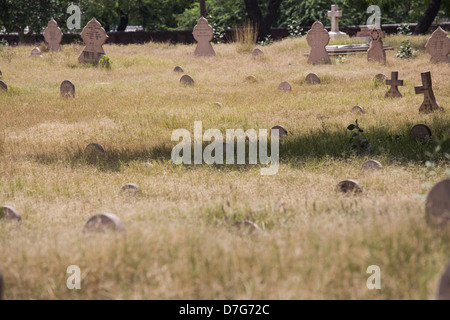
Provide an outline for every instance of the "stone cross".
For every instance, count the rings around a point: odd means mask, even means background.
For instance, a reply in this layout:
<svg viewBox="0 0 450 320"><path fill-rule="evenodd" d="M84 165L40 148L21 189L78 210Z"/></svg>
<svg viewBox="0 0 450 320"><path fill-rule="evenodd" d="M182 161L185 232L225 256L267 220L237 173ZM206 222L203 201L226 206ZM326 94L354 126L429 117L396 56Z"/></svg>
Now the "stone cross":
<svg viewBox="0 0 450 320"><path fill-rule="evenodd" d="M44 37L47 44L51 50L55 51L60 50L60 43L62 39L63 34L57 23L53 18L49 22L47 27L44 32Z"/></svg>
<svg viewBox="0 0 450 320"><path fill-rule="evenodd" d="M418 112L427 114L440 109L440 104L436 99L432 87L431 72L425 72L421 73L422 81L423 86L415 86L415 94L424 94L424 100Z"/></svg>
<svg viewBox="0 0 450 320"><path fill-rule="evenodd" d="M382 39L386 36L385 32L379 29L372 29L370 37L371 37L370 46L367 54L367 58L369 62L378 62L382 64L386 64L386 54L383 46L383 42Z"/></svg>
<svg viewBox="0 0 450 320"><path fill-rule="evenodd" d="M320 21L317 21L312 25L311 29L308 33L306 38L308 43L311 48L311 51L308 59L308 63L313 65L317 64L324 63L330 64L331 62L330 58L326 49L326 47L330 41L330 37L327 31L323 25Z"/></svg>
<svg viewBox="0 0 450 320"><path fill-rule="evenodd" d="M195 56L215 56L216 54L210 42L213 38L214 33L213 28L209 25L207 20L203 16L198 21L197 25L194 27L193 34L194 38L198 43L195 52Z"/></svg>
<svg viewBox="0 0 450 320"><path fill-rule="evenodd" d="M398 91L398 86L402 86L404 85L404 81L402 80L398 80L398 72L392 72L391 75L391 79L386 79L386 85L390 85L391 86L390 90L386 93L385 98L399 98L403 97L399 90Z"/></svg>
<svg viewBox="0 0 450 320"><path fill-rule="evenodd" d="M331 31L334 32L339 32L339 25L338 18L341 17L342 17L342 11L338 11L338 5L332 5L331 7L331 11L328 11L328 17L331 17Z"/></svg>
<svg viewBox="0 0 450 320"><path fill-rule="evenodd" d="M439 26L433 33L427 42L425 46L427 51L431 56L431 63L439 63L441 62L446 63L450 63L450 38L444 30Z"/></svg>
<svg viewBox="0 0 450 320"><path fill-rule="evenodd" d="M106 32L99 22L94 18L85 26L82 32L81 36L86 45L78 59L80 63L90 63L97 64L103 55L105 55L105 52L102 46L106 41L109 37L107 36Z"/></svg>

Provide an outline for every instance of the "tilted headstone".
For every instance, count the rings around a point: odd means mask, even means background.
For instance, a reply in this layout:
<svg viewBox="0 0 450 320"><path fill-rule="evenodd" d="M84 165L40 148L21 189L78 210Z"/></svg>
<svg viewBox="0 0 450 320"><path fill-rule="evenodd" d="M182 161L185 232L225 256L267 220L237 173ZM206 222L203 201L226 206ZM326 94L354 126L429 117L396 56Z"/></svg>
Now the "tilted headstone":
<svg viewBox="0 0 450 320"><path fill-rule="evenodd" d="M382 164L379 162L375 160L369 160L365 162L364 162L361 168L361 171L373 171L382 170L383 168Z"/></svg>
<svg viewBox="0 0 450 320"><path fill-rule="evenodd" d="M440 278L438 291L437 294L437 299L440 300L450 300L450 262L449 262L446 267Z"/></svg>
<svg viewBox="0 0 450 320"><path fill-rule="evenodd" d="M354 106L351 110L352 113L360 112L359 113L363 114L365 113L364 109L360 106Z"/></svg>
<svg viewBox="0 0 450 320"><path fill-rule="evenodd" d="M108 37L105 30L97 20L94 17L84 28L81 34L81 36L86 46L83 50L78 59L80 63L88 63L97 64L101 58L106 54L102 46L107 41Z"/></svg>
<svg viewBox="0 0 450 320"><path fill-rule="evenodd" d="M331 7L331 11L328 11L328 15L331 19L331 32L329 32L330 38L332 39L343 38L347 38L349 37L346 33L339 31L339 23L338 18L343 16L342 15L342 11L337 10L339 9L338 5L332 5Z"/></svg>
<svg viewBox="0 0 450 320"><path fill-rule="evenodd" d="M9 206L4 206L0 208L0 219L3 220L16 221L20 222L22 220L20 214L13 208Z"/></svg>
<svg viewBox="0 0 450 320"><path fill-rule="evenodd" d="M363 188L361 187L357 181L353 180L346 180L339 182L339 183L336 188L337 190L338 191L344 193L361 193L363 192Z"/></svg>
<svg viewBox="0 0 450 320"><path fill-rule="evenodd" d="M188 75L183 75L180 80L180 83L184 85L188 85L190 86L194 85L194 81L192 77Z"/></svg>
<svg viewBox="0 0 450 320"><path fill-rule="evenodd" d="M120 195L138 196L141 195L141 191L140 187L136 184L132 183L130 183L123 186L120 191Z"/></svg>
<svg viewBox="0 0 450 320"><path fill-rule="evenodd" d="M431 140L432 134L431 129L427 126L423 124L418 124L413 127L410 132L410 137L412 140L427 141Z"/></svg>
<svg viewBox="0 0 450 320"><path fill-rule="evenodd" d="M99 214L92 217L87 221L83 229L83 233L95 232L116 231L125 231L125 228L122 223L119 217L113 214L109 213L102 213L104 214Z"/></svg>
<svg viewBox="0 0 450 320"><path fill-rule="evenodd" d="M318 75L314 73L311 73L306 76L306 80L305 80L307 84L314 85L322 83Z"/></svg>
<svg viewBox="0 0 450 320"><path fill-rule="evenodd" d="M207 20L203 16L198 21L196 26L194 28L193 33L194 39L198 42L197 46L195 50L195 56L215 56L216 54L210 42L213 40L214 33L213 28L209 25Z"/></svg>
<svg viewBox="0 0 450 320"><path fill-rule="evenodd" d="M330 37L327 31L323 25L320 21L315 21L311 29L308 33L306 38L308 43L311 48L311 51L308 59L308 63L313 65L317 64L324 63L330 64L331 62L330 58L326 49L326 47L330 41Z"/></svg>
<svg viewBox="0 0 450 320"><path fill-rule="evenodd" d="M283 82L278 86L278 90L288 92L290 92L292 89L291 84L290 86L289 82Z"/></svg>
<svg viewBox="0 0 450 320"><path fill-rule="evenodd" d="M37 47L36 47L34 48L33 48L29 56L31 58L42 58L41 50Z"/></svg>
<svg viewBox="0 0 450 320"><path fill-rule="evenodd" d="M444 30L439 26L433 33L431 37L428 40L425 46L427 51L431 56L431 63L450 63L450 38Z"/></svg>
<svg viewBox="0 0 450 320"><path fill-rule="evenodd" d="M382 39L386 36L385 32L379 29L373 29L371 32L371 38L370 45L369 49L367 53L367 60L370 62L378 62L382 64L386 64L386 54L384 48Z"/></svg>
<svg viewBox="0 0 450 320"><path fill-rule="evenodd" d="M288 132L286 128L280 125L277 125L273 127L272 126L271 131L274 130L278 130L279 134L280 139L281 138L284 138L288 136Z"/></svg>
<svg viewBox="0 0 450 320"><path fill-rule="evenodd" d="M74 84L70 81L69 80L65 80L61 83L60 88L60 92L62 97L67 98L74 98L75 96L75 88Z"/></svg>
<svg viewBox="0 0 450 320"><path fill-rule="evenodd" d="M7 85L4 81L0 80L0 91L5 91L5 93L8 89L8 86Z"/></svg>
<svg viewBox="0 0 450 320"><path fill-rule="evenodd" d="M184 71L182 67L180 66L176 66L173 71L175 72L184 73Z"/></svg>
<svg viewBox="0 0 450 320"><path fill-rule="evenodd" d="M441 109L439 102L436 99L432 87L431 72L425 72L421 74L422 82L423 86L415 86L415 94L424 94L424 100L419 110L420 113L428 114Z"/></svg>
<svg viewBox="0 0 450 320"><path fill-rule="evenodd" d="M263 50L258 49L260 48L255 48L252 53L252 56L255 57L262 57L264 55L262 51Z"/></svg>
<svg viewBox="0 0 450 320"><path fill-rule="evenodd" d="M54 51L60 50L60 45L62 38L63 34L57 23L54 19L51 19L48 24L47 28L45 29L44 34L45 41L50 49Z"/></svg>
<svg viewBox="0 0 450 320"><path fill-rule="evenodd" d="M398 91L398 86L402 86L404 85L404 81L402 80L398 80L398 72L392 72L391 75L391 79L386 79L386 85L390 85L391 86L390 90L386 93L385 98L399 98L403 97L399 90Z"/></svg>
<svg viewBox="0 0 450 320"><path fill-rule="evenodd" d="M427 222L435 226L450 226L450 179L445 179L436 184L430 191L427 196L426 201L426 206Z"/></svg>

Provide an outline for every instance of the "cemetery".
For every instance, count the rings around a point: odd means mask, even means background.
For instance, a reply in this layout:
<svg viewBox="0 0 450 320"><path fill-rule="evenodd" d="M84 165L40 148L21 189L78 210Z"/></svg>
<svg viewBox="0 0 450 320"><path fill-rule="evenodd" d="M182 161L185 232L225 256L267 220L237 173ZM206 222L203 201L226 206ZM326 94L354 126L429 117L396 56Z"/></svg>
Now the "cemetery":
<svg viewBox="0 0 450 320"><path fill-rule="evenodd" d="M245 37L229 43L214 43L215 30L205 16L200 16L192 32L195 44L175 44L167 42L121 45L112 43L100 19L93 17L80 27L78 42L62 44L63 32L57 21L51 18L42 33L43 43L0 46L0 299L191 299L195 300L240 299L450 299L450 32L438 27L425 35L387 34L381 24L365 25L357 39L341 30L339 22L347 12L331 2L323 11L328 20L314 21L307 33L268 44L255 41L257 31L247 26ZM211 163L200 160L207 153L232 157L244 146L244 159ZM71 290L67 284L69 266L77 266L81 270L80 289ZM372 265L380 268L381 288L372 289L367 283ZM183 128L193 147L175 149L181 138L174 133ZM173 162L174 149L193 156L187 162ZM415 54L403 59L398 53L407 40ZM243 140L226 139L230 130L245 132ZM273 166L277 155L277 171L267 175L261 173ZM272 163L263 161L262 151L272 157ZM264 141L260 133L268 131L269 141ZM202 120L200 131L192 125Z"/></svg>

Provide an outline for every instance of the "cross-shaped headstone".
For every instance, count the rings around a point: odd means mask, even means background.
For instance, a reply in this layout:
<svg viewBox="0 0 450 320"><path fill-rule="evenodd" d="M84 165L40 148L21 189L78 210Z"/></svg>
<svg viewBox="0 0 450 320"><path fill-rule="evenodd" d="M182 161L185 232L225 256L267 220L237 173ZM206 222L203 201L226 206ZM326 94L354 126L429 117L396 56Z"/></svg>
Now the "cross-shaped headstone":
<svg viewBox="0 0 450 320"><path fill-rule="evenodd" d="M423 86L415 86L415 94L424 94L424 100L419 110L420 113L430 113L440 109L440 104L436 99L432 87L431 72L425 72L421 74Z"/></svg>
<svg viewBox="0 0 450 320"><path fill-rule="evenodd" d="M431 63L438 63L442 62L446 63L450 63L450 38L444 30L439 26L433 33L427 42L425 46L427 51L431 56Z"/></svg>
<svg viewBox="0 0 450 320"><path fill-rule="evenodd" d="M198 21L197 25L194 27L193 34L194 38L198 43L195 52L195 56L215 56L216 54L210 42L213 40L214 32L213 28L209 25L207 20L202 16Z"/></svg>
<svg viewBox="0 0 450 320"><path fill-rule="evenodd" d="M338 32L339 30L339 25L338 18L341 17L342 17L342 11L339 11L338 9L338 5L332 5L331 7L331 11L328 11L328 17L331 17L331 31L334 32Z"/></svg>
<svg viewBox="0 0 450 320"><path fill-rule="evenodd" d="M391 75L391 79L386 79L386 85L390 85L391 86L390 90L386 93L385 97L388 98L401 98L402 96L398 89L398 86L402 86L404 85L404 81L402 80L398 80L398 72L392 72Z"/></svg>
<svg viewBox="0 0 450 320"><path fill-rule="evenodd" d="M82 32L81 36L86 45L86 46L78 58L80 63L92 63L97 64L103 55L105 55L105 52L102 46L106 41L109 37L107 36L106 32L99 22L94 18L85 26Z"/></svg>
<svg viewBox="0 0 450 320"><path fill-rule="evenodd" d="M330 58L326 49L326 47L330 41L330 37L327 31L323 25L320 21L316 21L312 26L310 31L308 33L306 39L311 49L308 60L308 63L313 65L322 63L326 63L330 64L331 62Z"/></svg>

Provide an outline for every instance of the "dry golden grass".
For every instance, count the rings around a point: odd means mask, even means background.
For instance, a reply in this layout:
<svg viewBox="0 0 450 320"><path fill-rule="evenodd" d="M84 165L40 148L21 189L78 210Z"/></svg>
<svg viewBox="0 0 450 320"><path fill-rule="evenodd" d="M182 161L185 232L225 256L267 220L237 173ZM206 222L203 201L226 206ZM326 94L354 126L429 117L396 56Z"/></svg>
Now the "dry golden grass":
<svg viewBox="0 0 450 320"><path fill-rule="evenodd" d="M27 59L31 46L0 49L0 68L10 91L0 96L0 204L14 206L22 215L22 225L0 222L0 266L6 281L5 299L434 299L439 275L450 254L449 235L432 229L425 224L424 198L431 185L445 177L449 163L441 157L436 157L437 169L431 173L425 169L425 151L433 149L436 143L422 144L409 141L408 134L413 124L428 123L437 139L450 134L450 65L431 65L424 49L414 60L398 60L392 51L388 53L388 65L367 64L365 55L348 56L344 65L309 66L305 55L309 50L303 38L285 40L263 48L264 57L256 60L248 53L239 53L237 44L215 45L217 58L193 58L194 46L159 44L121 46L106 44L105 49L114 64L111 71L78 65L77 58L82 48L77 45L64 46L63 51L40 59ZM282 142L280 172L274 176L260 176L260 166L174 166L170 160L172 130L180 128L193 129L194 121L202 120L204 129L268 129L277 124L285 125L291 136ZM125 234L82 235L81 230L89 217L102 211L119 215L127 229ZM414 95L414 86L421 83L420 72L432 71L435 94L446 112L423 116L417 112L424 96ZM372 154L354 155L349 151L347 126L357 118L372 146ZM380 72L390 75L390 71L398 71L406 86L400 88L404 99L384 100L386 86L376 86L371 79ZM362 196L350 197L337 194L334 189L339 180L356 178L366 191ZM103 144L107 159L94 165L86 163L82 156L83 149L90 141ZM82 272L82 290L69 291L66 287L66 268L78 264ZM369 291L366 287L368 265L378 265L381 269L382 290ZM137 200L117 196L121 186L130 182L139 184L144 194ZM250 235L232 228L235 220L254 220L264 231ZM363 161L372 158L381 161L385 167L383 172L364 174L358 171ZM59 96L59 85L66 78L76 85L76 99L67 101ZM197 81L193 88L178 85L181 75L171 71L179 64ZM309 87L304 80L309 72L318 73L324 84ZM288 80L294 89L290 94L278 92L277 85ZM367 112L363 116L349 113L354 105L361 105ZM384 42L396 46L406 37L391 37ZM413 37L413 45L422 46L427 38ZM258 78L256 83L244 82L249 74ZM218 100L225 108L214 106Z"/></svg>

